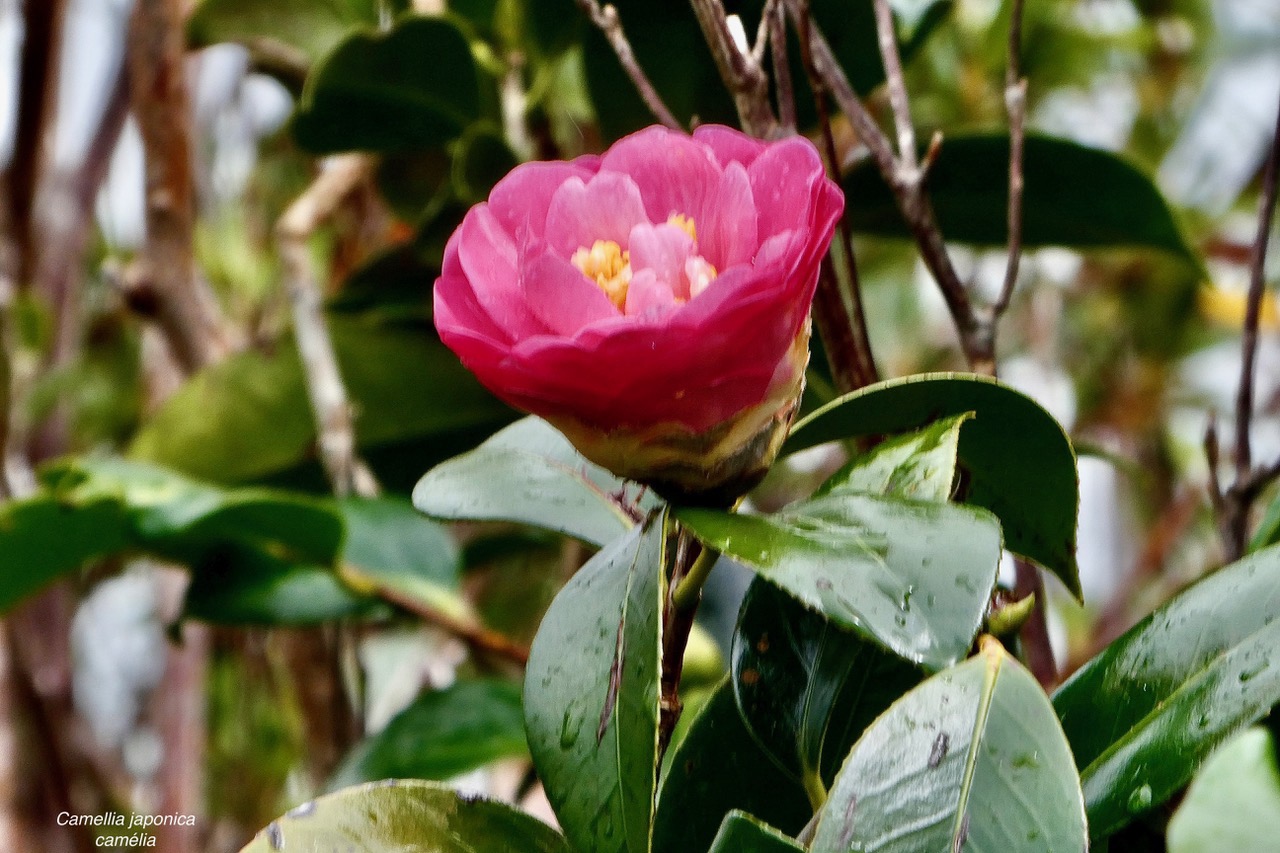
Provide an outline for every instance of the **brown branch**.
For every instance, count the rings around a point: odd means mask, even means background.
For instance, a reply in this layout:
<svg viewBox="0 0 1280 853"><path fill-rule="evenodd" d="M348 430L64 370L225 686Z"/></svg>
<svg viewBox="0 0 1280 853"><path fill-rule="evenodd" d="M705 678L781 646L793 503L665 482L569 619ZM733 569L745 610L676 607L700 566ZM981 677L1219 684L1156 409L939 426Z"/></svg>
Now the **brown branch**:
<svg viewBox="0 0 1280 853"><path fill-rule="evenodd" d="M335 494L373 496L379 491L371 473L358 457L351 407L321 306L321 291L310 250L310 239L321 225L334 214L341 202L368 177L373 163L365 154L347 154L331 158L319 176L308 189L291 204L277 224L276 235L285 270L285 284L293 311L294 331L316 424L320 457Z"/></svg>
<svg viewBox="0 0 1280 853"><path fill-rule="evenodd" d="M528 663L529 649L505 635L486 627L475 620L448 614L392 587L378 584L373 587L373 593L462 641L475 653L481 653L504 659L523 667ZM363 575L360 580L362 587L369 581Z"/></svg>
<svg viewBox="0 0 1280 853"><path fill-rule="evenodd" d="M780 0L768 4L767 11L768 37L771 48L771 56L774 75L775 97L781 132L786 135L795 134L797 126L795 95L787 53L785 22L785 10Z"/></svg>
<svg viewBox="0 0 1280 853"><path fill-rule="evenodd" d="M194 201L190 115L191 110L184 63L184 20L181 0L137 0L130 27L127 57L133 106L146 154L146 217L147 241L142 257L139 278L152 286L155 298L155 321L165 335L176 361L188 373L213 362L228 349L212 294L202 293L203 285L196 276L193 251Z"/></svg>
<svg viewBox="0 0 1280 853"><path fill-rule="evenodd" d="M728 26L727 15L721 0L691 0L691 4L725 85L732 96L744 131L756 137L769 138L779 124L769 102L768 79L761 64L751 52L742 50L736 43Z"/></svg>
<svg viewBox="0 0 1280 853"><path fill-rule="evenodd" d="M897 40L896 29L892 10L887 0L874 0L873 5L876 24L878 44L886 77L886 84L897 134L899 169L908 172L918 169L914 126L911 117L909 100Z"/></svg>
<svg viewBox="0 0 1280 853"><path fill-rule="evenodd" d="M1027 82L1021 75L1020 64L1023 0L1013 0L1008 41L1008 58L1006 72L1005 105L1009 117L1010 137L1009 184L1007 220L1008 228L1008 256L1005 276L999 296L992 308L993 323L1008 309L1017 280L1022 250L1025 129Z"/></svg>
<svg viewBox="0 0 1280 853"><path fill-rule="evenodd" d="M1045 690L1050 690L1058 681L1058 670L1049 639L1046 614L1047 602L1043 575L1035 565L1021 558L1015 558L1015 599L1021 600L1030 595L1035 595L1034 606L1028 618L1019 631L1019 639L1028 668Z"/></svg>
<svg viewBox="0 0 1280 853"><path fill-rule="evenodd" d="M839 223L839 260L843 262L848 291L841 287L839 275L835 268L835 250L829 253L821 268L813 315L823 341L835 385L840 393L846 393L876 382L879 378L867 328L861 288L849 225L842 216ZM803 64L810 84L822 131L823 152L830 178L839 182L839 161L831 126L826 87L814 67L812 44L812 24L808 0L802 5L799 33Z"/></svg>
<svg viewBox="0 0 1280 853"><path fill-rule="evenodd" d="M1253 503L1266 486L1280 476L1280 461L1258 469L1253 468L1250 432L1253 411L1256 362L1261 303L1265 287L1264 275L1268 244L1277 198L1277 184L1280 179L1280 105L1278 105L1275 131L1263 172L1256 234L1250 257L1250 279L1242 337L1242 360L1237 392L1235 418L1235 479L1224 491L1217 478L1218 444L1215 425L1212 418L1205 438L1205 447L1210 469L1210 492L1228 563L1240 559L1247 545L1249 516Z"/></svg>
<svg viewBox="0 0 1280 853"><path fill-rule="evenodd" d="M690 533L672 523L671 528L677 529L674 559L663 616L659 711L659 762L665 753L683 709L679 693L685 652L701 597L701 588L687 602L677 601L676 593L702 553L702 546Z"/></svg>
<svg viewBox="0 0 1280 853"><path fill-rule="evenodd" d="M616 8L610 4L601 7L597 0L576 0L578 6L604 35L615 53L621 65L649 110L661 123L670 128L678 130L682 129L681 124L667 106L639 64L624 31Z"/></svg>

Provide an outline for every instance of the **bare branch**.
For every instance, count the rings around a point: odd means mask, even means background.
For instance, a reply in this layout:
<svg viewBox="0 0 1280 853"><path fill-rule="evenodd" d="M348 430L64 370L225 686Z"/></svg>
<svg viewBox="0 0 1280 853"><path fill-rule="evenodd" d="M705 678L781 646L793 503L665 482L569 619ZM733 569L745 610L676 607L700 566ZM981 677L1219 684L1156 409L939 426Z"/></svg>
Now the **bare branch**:
<svg viewBox="0 0 1280 853"><path fill-rule="evenodd" d="M170 344L174 356L185 372L191 372L216 360L228 349L214 299L195 274L193 246L194 200L190 106L184 63L184 20L181 0L137 0L130 28L127 58L133 107L146 153L147 237L140 277L151 284L155 297L155 319Z"/></svg>
<svg viewBox="0 0 1280 853"><path fill-rule="evenodd" d="M335 493L341 496L352 494L371 496L378 491L372 475L357 456L351 408L321 306L321 291L310 253L310 239L341 203L369 174L373 162L364 154L347 154L331 158L311 186L291 204L277 224L276 235L285 269L285 284L293 312L294 330L317 427L320 457Z"/></svg>
<svg viewBox="0 0 1280 853"><path fill-rule="evenodd" d="M876 23L878 42L886 77L886 83L897 133L899 162L907 171L915 172L918 168L914 126L911 118L909 100L897 42L896 27L888 0L874 0L873 4Z"/></svg>
<svg viewBox="0 0 1280 853"><path fill-rule="evenodd" d="M1021 75L1020 60L1023 0L1013 0L1010 25L1006 74L1005 103L1009 118L1010 144L1008 209L1008 256L1005 276L999 296L992 308L993 323L1007 310L1017 281L1022 250L1022 231L1023 217L1025 126L1027 82Z"/></svg>
<svg viewBox="0 0 1280 853"><path fill-rule="evenodd" d="M634 84L642 99L654 117L667 127L678 130L682 129L680 123L674 116L640 66L626 37L616 8L611 5L600 6L597 0L576 0L579 7L603 33L613 49L621 65Z"/></svg>
<svg viewBox="0 0 1280 853"><path fill-rule="evenodd" d="M768 36L770 45L774 77L774 85L780 128L784 134L795 134L797 125L795 95L787 53L785 22L785 10L780 0L769 4L767 11Z"/></svg>
<svg viewBox="0 0 1280 853"><path fill-rule="evenodd" d="M778 123L769 102L767 77L762 66L749 51L744 52L736 43L729 28L726 13L721 0L690 0L693 8L726 87L732 95L743 129L751 135L762 138L771 136Z"/></svg>

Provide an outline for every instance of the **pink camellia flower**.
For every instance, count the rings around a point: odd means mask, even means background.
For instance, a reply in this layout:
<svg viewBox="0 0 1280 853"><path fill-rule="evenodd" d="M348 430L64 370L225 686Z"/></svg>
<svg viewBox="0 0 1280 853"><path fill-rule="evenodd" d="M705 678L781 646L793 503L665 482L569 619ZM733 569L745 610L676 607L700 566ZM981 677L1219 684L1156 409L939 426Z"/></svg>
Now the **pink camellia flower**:
<svg viewBox="0 0 1280 853"><path fill-rule="evenodd" d="M601 156L520 165L495 186L487 202L472 207L448 243L434 295L435 321L441 338L492 392L514 406L541 416L565 433L584 455L620 475L651 484L667 497L718 503L743 493L771 464L796 408L808 359L808 314L820 265L843 207L842 193L827 177L813 145L799 136L768 144L721 126L702 126L691 136L654 126L622 139Z"/></svg>

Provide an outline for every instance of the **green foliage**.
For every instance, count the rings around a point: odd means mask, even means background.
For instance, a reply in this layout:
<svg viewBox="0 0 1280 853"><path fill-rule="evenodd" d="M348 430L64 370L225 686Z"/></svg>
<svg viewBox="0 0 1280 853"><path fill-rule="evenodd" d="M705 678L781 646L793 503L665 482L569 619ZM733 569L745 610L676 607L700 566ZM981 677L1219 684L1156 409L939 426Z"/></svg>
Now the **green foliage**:
<svg viewBox="0 0 1280 853"><path fill-rule="evenodd" d="M551 803L571 844L578 849L609 853L646 853L653 835L658 755L658 690L662 604L664 600L664 513L655 513L589 561L564 588L552 604L535 639L526 671L525 716L530 748Z"/></svg>
<svg viewBox="0 0 1280 853"><path fill-rule="evenodd" d="M497 679L462 680L445 689L428 691L392 719L383 730L362 742L345 759L328 783L329 791L364 782L389 779L447 780L497 759L524 754L526 750L519 684Z"/></svg>
<svg viewBox="0 0 1280 853"><path fill-rule="evenodd" d="M1007 851L1036 849L1057 851L1086 850L1088 842L1083 804L1070 750L1047 698L1033 677L992 640L978 656L935 676L905 695L871 726L851 752L822 811L810 850L817 853L941 850Z"/></svg>
<svg viewBox="0 0 1280 853"><path fill-rule="evenodd" d="M1238 735L1213 754L1192 783L1168 826L1168 848L1171 853L1212 853L1223 850L1264 850L1272 846L1280 835L1280 769L1277 765L1276 745L1272 733L1265 728L1253 727Z"/></svg>
<svg viewBox="0 0 1280 853"><path fill-rule="evenodd" d="M293 125L293 133L301 147L316 153L356 150L389 151L432 148L457 138L480 114L480 79L465 37L456 25L447 19L404 17L388 32L363 32L350 35L309 75Z"/></svg>
<svg viewBox="0 0 1280 853"><path fill-rule="evenodd" d="M298 51L311 63L326 55L352 28L377 24L378 3L373 0L329 0L319 3L308 0L202 0L188 22L188 38L193 45L200 46L229 41L254 44L264 39L276 40Z"/></svg>
<svg viewBox="0 0 1280 853"><path fill-rule="evenodd" d="M968 479L965 502L991 510L1000 520L1006 547L1041 564L1058 576L1078 598L1081 594L1074 550L1079 497L1074 450L1059 424L1033 400L993 380L967 374L926 374L872 385L820 408L796 424L783 451L793 452L829 441L898 432L928 424L938 417L973 412L974 416L961 433L958 453Z"/></svg>
<svg viewBox="0 0 1280 853"><path fill-rule="evenodd" d="M1274 622L1280 585L1280 548L1270 547L1216 572L1158 609L1081 668L1053 697L1081 773L1093 837L1101 838L1167 800L1181 788L1213 749L1245 726L1265 716L1280 699L1280 669L1273 652L1280 640L1280 623Z"/></svg>
<svg viewBox="0 0 1280 853"><path fill-rule="evenodd" d="M1165 200L1150 178L1119 156L1065 140L1029 133L1025 142L1023 242L1027 247L1057 245L1083 249L1134 246L1156 249L1177 255L1200 271L1200 261L1180 231ZM1003 247L1008 241L1008 187L1009 141L1007 134L959 134L948 134L929 174L929 194L943 234L948 240ZM873 162L862 163L842 180L848 202L847 219L857 232L900 237L911 236L893 196Z"/></svg>
<svg viewBox="0 0 1280 853"><path fill-rule="evenodd" d="M273 853L280 850L318 850L341 849L359 853L384 853L391 850L413 850L425 853L474 853L487 850L502 850L511 853L571 853L563 839L546 825L502 803L462 796L443 785L419 781L385 781L343 790L309 802L288 812L264 828L241 853Z"/></svg>
<svg viewBox="0 0 1280 853"><path fill-rule="evenodd" d="M739 811L727 815L710 849L710 853L788 853L788 851L800 851L804 849L792 840L750 816Z"/></svg>

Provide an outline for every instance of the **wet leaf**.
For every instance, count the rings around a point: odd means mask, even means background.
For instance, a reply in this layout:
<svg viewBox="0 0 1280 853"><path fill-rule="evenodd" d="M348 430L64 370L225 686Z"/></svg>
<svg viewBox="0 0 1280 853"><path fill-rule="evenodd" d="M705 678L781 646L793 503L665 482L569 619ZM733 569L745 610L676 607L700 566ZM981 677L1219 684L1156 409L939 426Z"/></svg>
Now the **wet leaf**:
<svg viewBox="0 0 1280 853"><path fill-rule="evenodd" d="M813 814L802 788L772 762L744 727L736 706L731 685L726 681L700 710L683 738L666 757L655 822L653 853L685 853L691 850L706 850L712 843L724 819L735 810L742 810L788 833L798 833Z"/></svg>
<svg viewBox="0 0 1280 853"><path fill-rule="evenodd" d="M849 629L928 669L940 669L964 657L979 627L996 575L1001 549L999 524L987 511L971 507L857 493L834 492L789 506L763 518L703 509L679 509L676 516L703 542L735 559L837 625Z"/></svg>
<svg viewBox="0 0 1280 853"><path fill-rule="evenodd" d="M531 753L549 799L572 846L600 853L648 853L653 830L656 785L661 603L665 589L663 513L655 513L594 556L563 589L550 606L532 646L525 679L525 719Z"/></svg>
<svg viewBox="0 0 1280 853"><path fill-rule="evenodd" d="M1269 849L1280 836L1280 769L1277 765L1276 744L1270 731L1261 727L1254 727L1235 737L1212 755L1197 775L1168 825L1168 850L1172 853L1215 853L1228 850L1241 851Z"/></svg>
<svg viewBox="0 0 1280 853"><path fill-rule="evenodd" d="M1079 494L1074 451L1060 425L1033 400L996 381L969 374L938 373L881 382L835 400L795 424L783 452L793 452L827 442L865 435L891 434L923 426L943 417L973 412L975 417L960 431L959 459L969 477L965 502L991 510L1000 520L1007 549L1036 561L1059 577L1077 597L1081 596L1075 546Z"/></svg>
<svg viewBox="0 0 1280 853"><path fill-rule="evenodd" d="M742 812L732 812L726 817L708 853L786 853L804 850L798 843L751 816Z"/></svg>
<svg viewBox="0 0 1280 853"><path fill-rule="evenodd" d="M409 849L421 853L471 853L502 850L506 853L571 853L563 838L545 824L505 804L474 797L465 797L440 784L418 781L372 783L330 794L295 808L260 831L240 853L272 853L297 850L310 851L342 850L351 853L384 853Z"/></svg>
<svg viewBox="0 0 1280 853"><path fill-rule="evenodd" d="M1247 725L1265 716L1280 699L1280 663L1273 652L1280 644L1280 547L1269 547L1215 572L1162 606L1078 670L1053 696L1081 772L1093 837L1102 838L1165 801L1182 787L1212 750Z"/></svg>
<svg viewBox="0 0 1280 853"><path fill-rule="evenodd" d="M1071 753L1047 697L1031 675L992 640L978 656L930 678L894 704L866 732L848 756L825 805L810 848L813 853L902 851L986 851L993 853L1022 850L1085 851L1088 843L1083 804Z"/></svg>

